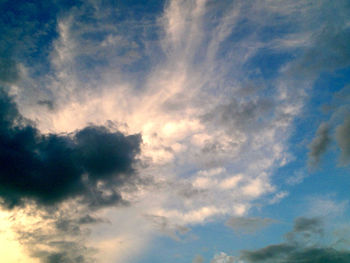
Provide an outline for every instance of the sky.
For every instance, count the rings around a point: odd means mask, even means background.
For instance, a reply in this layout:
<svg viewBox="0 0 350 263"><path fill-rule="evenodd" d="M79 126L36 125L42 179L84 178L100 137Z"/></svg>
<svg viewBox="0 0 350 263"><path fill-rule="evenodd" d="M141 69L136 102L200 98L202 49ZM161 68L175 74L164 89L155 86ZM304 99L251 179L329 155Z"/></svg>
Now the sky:
<svg viewBox="0 0 350 263"><path fill-rule="evenodd" d="M2 0L0 4L0 250L1 261L11 263L295 263L350 263L350 210L349 206L350 168L350 4L348 0L166 0L91 0L79 1L57 0Z"/></svg>

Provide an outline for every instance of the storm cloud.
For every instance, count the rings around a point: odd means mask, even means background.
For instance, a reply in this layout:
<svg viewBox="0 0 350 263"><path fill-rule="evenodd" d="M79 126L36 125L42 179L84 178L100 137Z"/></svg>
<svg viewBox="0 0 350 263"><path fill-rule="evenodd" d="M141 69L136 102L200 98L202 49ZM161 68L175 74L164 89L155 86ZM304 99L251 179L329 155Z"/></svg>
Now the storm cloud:
<svg viewBox="0 0 350 263"><path fill-rule="evenodd" d="M70 134L42 134L34 125L21 116L13 100L5 91L0 89L0 195L5 205L10 208L20 204L26 199L32 199L41 204L50 205L72 197L82 196L83 201L95 207L114 204L122 200L121 196L112 186L119 186L131 179L134 172L133 165L140 150L141 137L139 134L127 136L118 131L112 132L102 126L89 126ZM105 191L108 187L109 191Z"/></svg>
<svg viewBox="0 0 350 263"><path fill-rule="evenodd" d="M294 262L317 263L344 263L350 261L350 251L337 249L331 245L323 245L318 242L319 238L323 233L322 221L318 218L308 218L300 217L295 220L293 230L285 235L286 241L282 243L267 246L257 250L245 250L241 252L241 259L245 262L253 263L257 262L296 263Z"/></svg>

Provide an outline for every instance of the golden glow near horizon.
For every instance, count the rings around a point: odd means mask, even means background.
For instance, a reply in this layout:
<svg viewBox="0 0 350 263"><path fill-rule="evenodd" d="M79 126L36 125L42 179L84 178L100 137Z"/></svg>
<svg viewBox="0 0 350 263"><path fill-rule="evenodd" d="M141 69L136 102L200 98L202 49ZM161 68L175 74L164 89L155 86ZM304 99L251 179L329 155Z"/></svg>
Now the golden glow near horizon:
<svg viewBox="0 0 350 263"><path fill-rule="evenodd" d="M36 263L40 261L30 257L25 253L25 250L16 236L12 229L12 224L10 219L11 213L4 211L0 211L0 261L6 263Z"/></svg>

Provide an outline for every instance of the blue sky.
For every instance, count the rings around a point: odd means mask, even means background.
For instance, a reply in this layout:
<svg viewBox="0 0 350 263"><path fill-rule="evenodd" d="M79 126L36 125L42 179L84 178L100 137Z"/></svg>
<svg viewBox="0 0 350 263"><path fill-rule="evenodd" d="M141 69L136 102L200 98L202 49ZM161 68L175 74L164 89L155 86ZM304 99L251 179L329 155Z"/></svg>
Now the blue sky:
<svg viewBox="0 0 350 263"><path fill-rule="evenodd" d="M224 0L114 1L4 1L0 2L0 57L0 188L1 214L0 250L7 262L52 262L203 263L350 262L349 194L350 134L350 6L348 1L265 0L257 1Z"/></svg>

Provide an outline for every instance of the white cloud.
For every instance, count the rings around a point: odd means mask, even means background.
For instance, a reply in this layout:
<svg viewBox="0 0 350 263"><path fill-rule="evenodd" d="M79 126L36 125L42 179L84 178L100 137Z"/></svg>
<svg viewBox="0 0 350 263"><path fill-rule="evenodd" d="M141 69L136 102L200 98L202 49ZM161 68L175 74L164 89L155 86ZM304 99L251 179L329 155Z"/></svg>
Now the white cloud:
<svg viewBox="0 0 350 263"><path fill-rule="evenodd" d="M137 87L126 72L123 76L117 67L101 68L102 74L89 76L87 84L81 77L80 66L74 62L79 54L90 52L97 55L97 50L90 50L94 46L81 47L82 35L92 29L83 25L73 28L74 14L60 20L59 25L59 37L55 43L52 59L54 67L53 78L47 87L57 100L58 108L55 112L34 116L43 131L69 132L82 127L88 123L103 124L110 120L117 124L117 128L129 133L142 133L143 142L141 159L147 162L148 167L139 172L145 177L149 176L161 185L165 182L179 181L205 191L192 199L185 199L177 194L177 189L152 189L150 194L146 188L132 199L145 204L143 200L145 194L160 199L155 208L170 217L186 219L190 222L201 222L214 215L228 213L244 213L249 206L249 201L276 190L270 183L271 171L285 160L286 147L284 143L288 137L288 130L292 120L299 113L302 101L290 101L288 90L285 96L276 98L276 106L264 106L264 99L260 99L258 93L252 93L253 97L238 97L240 89L244 85L237 77L243 73L242 64L260 48L260 44L253 45L253 36L247 36L235 43L235 50L224 44L238 29L235 24L246 15L240 11L244 4L230 5L222 10L213 10L223 12L223 16L213 21L207 19L213 5L204 1L170 1L159 23L165 33L164 38L160 40L164 55L164 60L150 66L150 70L141 87ZM123 46L126 38L116 32L111 32L95 49L107 47L121 41ZM222 118L217 124L213 121L203 121L203 116L215 109L223 109ZM219 54L225 50L233 57L227 58ZM113 52L108 61L119 59ZM231 97L239 98L237 105L232 103ZM269 118L268 122L259 124L259 120ZM230 115L232 109L240 116ZM243 129L226 125L231 123Z"/></svg>
<svg viewBox="0 0 350 263"><path fill-rule="evenodd" d="M211 263L233 263L237 262L233 256L230 256L223 252L219 252L221 253L216 254L212 260L211 259Z"/></svg>

